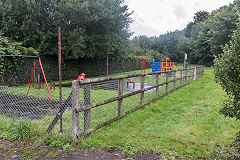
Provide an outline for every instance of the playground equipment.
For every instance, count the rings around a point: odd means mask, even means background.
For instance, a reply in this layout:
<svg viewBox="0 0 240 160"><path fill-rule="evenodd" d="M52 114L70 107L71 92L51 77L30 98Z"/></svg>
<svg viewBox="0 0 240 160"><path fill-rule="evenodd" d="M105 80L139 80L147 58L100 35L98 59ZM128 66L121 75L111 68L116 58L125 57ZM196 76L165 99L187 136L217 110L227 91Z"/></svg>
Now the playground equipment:
<svg viewBox="0 0 240 160"><path fill-rule="evenodd" d="M127 86L128 88L130 82L131 83L133 84L133 89L135 89L135 84L134 79L137 77L133 77L132 79L127 78L128 82L127 80ZM129 75L129 73L127 72L124 73ZM136 72L132 73L135 74L136 74Z"/></svg>
<svg viewBox="0 0 240 160"><path fill-rule="evenodd" d="M141 59L141 73L145 73L145 71L146 59Z"/></svg>
<svg viewBox="0 0 240 160"><path fill-rule="evenodd" d="M77 79L77 81L81 81L82 80L86 78L84 77L88 74L83 73L79 75Z"/></svg>
<svg viewBox="0 0 240 160"><path fill-rule="evenodd" d="M39 64L41 68L42 73L44 78L47 89L51 100L52 100L52 98L51 93L50 93L48 84L45 76L42 64L39 56L38 55L38 60L35 60L35 62L32 74L29 85L27 93L27 97L31 86L31 84L34 74L36 67L37 62L39 62Z"/></svg>
<svg viewBox="0 0 240 160"><path fill-rule="evenodd" d="M43 75L44 79L48 92L49 95L51 100L52 100L52 98L51 93L50 93L48 84L46 78L43 68L41 61L40 56L36 56L22 55L0 55L0 57L15 57L30 58L34 58L35 61L33 70L30 81L28 88L27 95L26 93L27 97L31 86L31 85L34 75L37 63L38 61Z"/></svg>
<svg viewBox="0 0 240 160"><path fill-rule="evenodd" d="M166 57L165 62L154 62L154 60L153 58L152 65L152 72L165 71L171 71L176 69L176 65L175 67L174 62L170 62L172 61L168 58L167 59ZM171 72L170 75L171 76L172 76Z"/></svg>

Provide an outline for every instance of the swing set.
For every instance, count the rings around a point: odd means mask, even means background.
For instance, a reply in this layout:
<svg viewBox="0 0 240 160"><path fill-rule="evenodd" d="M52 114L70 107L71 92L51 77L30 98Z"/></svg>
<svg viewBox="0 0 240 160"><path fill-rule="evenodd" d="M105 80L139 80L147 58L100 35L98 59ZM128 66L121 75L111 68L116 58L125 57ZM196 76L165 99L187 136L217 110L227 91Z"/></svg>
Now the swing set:
<svg viewBox="0 0 240 160"><path fill-rule="evenodd" d="M34 66L31 77L30 82L28 88L28 90L26 96L28 96L31 85L34 75L34 74L36 67L38 61L43 75L44 79L48 92L49 95L51 100L52 100L52 98L49 88L46 78L43 68L41 61L40 56L36 56L20 55L0 55L0 57L17 57L30 58L34 58L35 60Z"/></svg>

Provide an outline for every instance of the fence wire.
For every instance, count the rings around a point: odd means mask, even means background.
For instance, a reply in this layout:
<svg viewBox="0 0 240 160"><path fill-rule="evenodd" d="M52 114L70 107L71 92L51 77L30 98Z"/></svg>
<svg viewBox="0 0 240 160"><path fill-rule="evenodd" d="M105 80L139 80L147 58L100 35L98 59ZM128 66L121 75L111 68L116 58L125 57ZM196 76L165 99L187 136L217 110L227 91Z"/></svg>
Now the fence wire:
<svg viewBox="0 0 240 160"><path fill-rule="evenodd" d="M97 82L85 83L79 85L79 107L80 105L79 116L81 117L79 123L79 129L82 134L85 135L105 125L106 125L119 118L157 99L161 96L171 92L187 84L191 83L194 79L194 69L181 70L174 71L167 73L155 73L138 75L137 77L133 78L115 78L114 80L110 80L106 79L105 81L99 79ZM203 67L197 67L197 78L201 77L203 74ZM143 81L140 79L144 79Z"/></svg>
<svg viewBox="0 0 240 160"><path fill-rule="evenodd" d="M61 91L63 94L62 101L60 101L59 96L59 90L49 90L53 98L51 100L47 90L41 89L30 89L28 96L26 88L19 88L3 86L0 89L0 114L9 118L18 119L30 119L34 123L39 126L42 131L47 131L50 124L54 124L52 127L52 131L57 134L60 130L60 121L62 121L62 129L64 133L71 133L72 104L71 103L71 88L67 88ZM55 123L51 123L55 120Z"/></svg>
<svg viewBox="0 0 240 160"><path fill-rule="evenodd" d="M107 79L103 81L101 80L89 83L79 83L75 92L74 86L70 87L63 87L62 92L62 101L59 97L59 90L51 88L50 92L53 98L51 99L46 89L31 89L27 95L27 89L4 86L0 87L0 114L15 119L30 119L34 123L39 126L41 130L51 132L55 134L60 132L60 131L71 136L74 129L73 124L74 116L77 116L78 122L77 124L80 134L87 135L93 131L116 120L125 115L157 99L162 96L175 90L193 81L195 76L198 78L202 76L204 72L203 66L197 68L197 75L194 75L194 69L180 70L167 73L159 73L143 74L139 75L134 78L123 78L120 76L111 80Z"/></svg>

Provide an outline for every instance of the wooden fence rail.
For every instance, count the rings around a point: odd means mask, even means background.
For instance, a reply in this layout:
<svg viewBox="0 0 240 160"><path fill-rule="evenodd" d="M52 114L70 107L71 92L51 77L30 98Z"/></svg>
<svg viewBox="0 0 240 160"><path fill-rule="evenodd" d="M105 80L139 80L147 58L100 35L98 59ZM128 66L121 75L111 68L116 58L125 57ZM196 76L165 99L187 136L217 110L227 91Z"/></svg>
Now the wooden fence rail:
<svg viewBox="0 0 240 160"><path fill-rule="evenodd" d="M144 106L184 86L192 82L193 80L198 79L204 75L204 66L199 66L194 68L181 69L170 71L158 72L150 73L146 73L127 75L108 77L90 79L86 79L80 82L76 81L72 81L72 137L75 142L81 135L86 136L97 129L119 119L128 114L143 107ZM110 119L95 126L96 127L91 128L91 125L93 116L92 109L117 101L116 107L117 111L117 115ZM102 100L97 102L92 101L91 88L92 84L100 83L109 84L113 82L114 80L114 86L118 88L115 91L117 96L107 99ZM128 93L124 93L124 79L133 77L139 77L140 79L139 89ZM140 97L138 106L130 109L123 113L123 99L139 94L139 98ZM154 85L146 87L145 78L147 76L153 76L156 80ZM79 113L82 112L83 118L83 129L81 133L79 127ZM145 100L145 93L155 90L154 95L156 96L152 96L150 100ZM160 88L165 86L165 91L160 94ZM165 81L160 84L160 77L163 78L165 77ZM79 93L80 88L84 94L80 95ZM83 102L80 102L79 97L83 99ZM168 86L172 83L172 87Z"/></svg>

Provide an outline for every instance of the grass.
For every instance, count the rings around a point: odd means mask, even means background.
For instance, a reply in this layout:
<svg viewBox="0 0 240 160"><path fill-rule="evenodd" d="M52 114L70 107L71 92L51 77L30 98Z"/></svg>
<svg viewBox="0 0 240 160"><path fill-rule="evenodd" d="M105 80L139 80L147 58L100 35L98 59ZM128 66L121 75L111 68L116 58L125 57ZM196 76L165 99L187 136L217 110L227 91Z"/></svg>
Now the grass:
<svg viewBox="0 0 240 160"><path fill-rule="evenodd" d="M122 149L125 155L130 156L137 152L146 151L154 151L161 154L163 158L170 158L175 157L195 159L204 158L211 158L222 153L223 148L228 151L229 146L233 140L239 128L239 124L233 119L226 118L218 113L222 102L226 95L221 89L219 85L215 83L213 79L212 68L205 68L205 76L200 79L149 105L145 106L145 108L135 112L112 124L99 130L87 139L81 142L79 147L84 148L117 148ZM0 116L0 137L10 140L16 139L20 140L25 139L65 149L72 149L73 147L71 140L71 110L67 110L63 115L64 129L66 129L64 134L59 133L59 122L54 128L52 134L46 134L46 130L55 115L46 116L44 119L31 121L27 120L16 120L2 116ZM92 110L92 124L95 126L117 115L117 101ZM117 96L117 92L113 91L99 90L91 90L92 102L96 102ZM139 95L136 95L123 100L123 110L124 112L139 105ZM63 100L67 98L71 91L71 88L64 88ZM152 99L154 95L154 91L145 95L146 100ZM53 97L58 98L58 90L52 91ZM148 82L155 82L154 77L149 77ZM164 92L165 88L161 87L159 92ZM82 112L80 115L80 125L82 122Z"/></svg>
<svg viewBox="0 0 240 160"><path fill-rule="evenodd" d="M84 148L109 148L113 147L122 149L127 156L138 152L152 150L159 153L166 158L176 157L185 158L196 159L213 157L220 150L225 147L227 148L233 140L238 130L239 125L237 121L227 118L219 114L220 105L226 95L221 89L219 85L214 82L212 71L212 68L206 68L204 77L183 88L178 90L162 99L145 107L145 108L134 113L118 121L113 123L109 126L102 128L98 132L87 139L80 146Z"/></svg>

